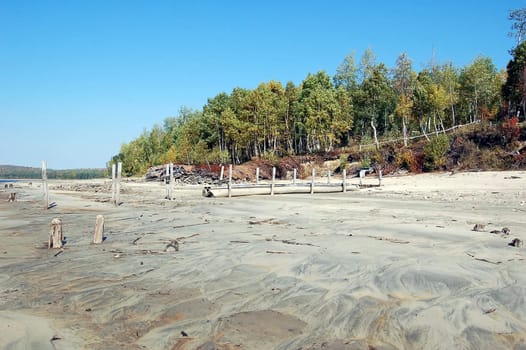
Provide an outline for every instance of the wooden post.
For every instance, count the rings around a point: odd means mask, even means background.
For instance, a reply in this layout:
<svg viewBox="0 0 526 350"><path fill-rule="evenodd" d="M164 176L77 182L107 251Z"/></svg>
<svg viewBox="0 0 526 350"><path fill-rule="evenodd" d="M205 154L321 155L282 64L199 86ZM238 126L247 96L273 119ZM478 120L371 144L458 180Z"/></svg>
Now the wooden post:
<svg viewBox="0 0 526 350"><path fill-rule="evenodd" d="M115 203L115 199L116 181L116 165L114 162L112 165L112 179L111 188L112 194L111 203Z"/></svg>
<svg viewBox="0 0 526 350"><path fill-rule="evenodd" d="M311 185L310 194L314 194L314 190L315 178L315 170L313 167L312 172L312 176Z"/></svg>
<svg viewBox="0 0 526 350"><path fill-rule="evenodd" d="M170 163L170 179L169 177L170 183L170 200L173 200L174 194L173 196L174 186L174 178L173 163Z"/></svg>
<svg viewBox="0 0 526 350"><path fill-rule="evenodd" d="M362 180L365 175L365 170L360 170L359 174L360 186L362 186Z"/></svg>
<svg viewBox="0 0 526 350"><path fill-rule="evenodd" d="M99 244L103 242L104 221L104 216L102 215L97 215L96 220L96 224L93 239L93 243L95 244Z"/></svg>
<svg viewBox="0 0 526 350"><path fill-rule="evenodd" d="M165 198L168 199L170 199L170 189L169 185L170 177L170 171L169 164L166 164L165 167L165 171L164 178L166 194Z"/></svg>
<svg viewBox="0 0 526 350"><path fill-rule="evenodd" d="M224 167L222 164L220 172L220 179L218 180L223 181L224 177Z"/></svg>
<svg viewBox="0 0 526 350"><path fill-rule="evenodd" d="M327 169L327 183L330 184L331 182L331 173L330 169Z"/></svg>
<svg viewBox="0 0 526 350"><path fill-rule="evenodd" d="M58 218L54 218L51 222L49 239L48 240L48 249L53 248L62 248L62 242L64 238L62 227L62 220Z"/></svg>
<svg viewBox="0 0 526 350"><path fill-rule="evenodd" d="M346 193L347 189L346 178L346 169L343 169L342 174L342 188L344 193Z"/></svg>
<svg viewBox="0 0 526 350"><path fill-rule="evenodd" d="M256 184L259 184L260 170L258 166L256 169Z"/></svg>
<svg viewBox="0 0 526 350"><path fill-rule="evenodd" d="M231 198L232 186L232 164L229 164L229 171L228 188L228 197Z"/></svg>
<svg viewBox="0 0 526 350"><path fill-rule="evenodd" d="M383 170L379 169L378 174L379 186L381 186L382 178L382 171Z"/></svg>
<svg viewBox="0 0 526 350"><path fill-rule="evenodd" d="M276 173L276 169L274 166L272 169L272 175L271 190L270 195L272 196L274 195L275 179Z"/></svg>
<svg viewBox="0 0 526 350"><path fill-rule="evenodd" d="M120 185L122 169L122 162L118 162L117 167L117 172L116 187L115 206L118 206L120 203Z"/></svg>
<svg viewBox="0 0 526 350"><path fill-rule="evenodd" d="M45 209L49 209L49 199L47 175L47 169L46 162L44 159L42 162L42 177L43 185L42 183L43 188L44 200L44 207Z"/></svg>
<svg viewBox="0 0 526 350"><path fill-rule="evenodd" d="M7 201L10 202L15 202L16 200L16 192L13 192L9 194L8 199Z"/></svg>
<svg viewBox="0 0 526 350"><path fill-rule="evenodd" d="M295 167L293 170L293 184L296 185L297 170Z"/></svg>

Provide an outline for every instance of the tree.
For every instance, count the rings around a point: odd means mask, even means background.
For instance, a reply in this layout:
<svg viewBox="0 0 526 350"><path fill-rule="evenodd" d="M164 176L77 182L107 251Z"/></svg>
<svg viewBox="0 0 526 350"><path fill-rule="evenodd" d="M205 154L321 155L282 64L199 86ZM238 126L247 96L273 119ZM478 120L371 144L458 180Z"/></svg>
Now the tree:
<svg viewBox="0 0 526 350"><path fill-rule="evenodd" d="M455 68L451 62L445 64L438 67L436 71L437 77L437 83L441 85L446 92L448 100L451 124L452 126L456 126L456 106L458 102L459 98L459 89L460 85L459 80L459 73L457 68Z"/></svg>
<svg viewBox="0 0 526 350"><path fill-rule="evenodd" d="M230 96L223 92L213 98L209 98L206 105L203 108L204 122L209 133L208 137L206 140L207 144L210 149L217 147L219 152L227 151L224 129L224 123L222 120L222 115L228 107L230 103Z"/></svg>
<svg viewBox="0 0 526 350"><path fill-rule="evenodd" d="M500 92L499 83L500 77L495 66L489 57L478 56L469 66L462 68L459 79L460 81L460 96L462 100L465 114L469 116L471 122L473 122L494 117L498 113L499 104L498 106Z"/></svg>
<svg viewBox="0 0 526 350"><path fill-rule="evenodd" d="M389 128L389 117L393 115L396 105L396 95L389 79L387 69L383 63L373 67L369 67L370 73L365 80L363 80L359 88L353 96L353 106L356 122L354 123L355 129L363 138L371 126L375 143L379 146L377 137L377 133L384 134Z"/></svg>
<svg viewBox="0 0 526 350"><path fill-rule="evenodd" d="M313 75L309 73L301 85L301 93L299 101L307 138L307 148L310 152L317 151L327 151L332 150L334 146L351 127L353 123L349 123L349 115L348 110L345 110L341 104L346 102L340 94L345 90L341 89L339 95L331 82L330 78L323 70Z"/></svg>
<svg viewBox="0 0 526 350"><path fill-rule="evenodd" d="M517 46L524 42L526 31L526 8L522 8L520 9L516 9L511 11L508 16L509 20L514 21L511 27L512 31L509 34L509 36L515 37L517 41Z"/></svg>
<svg viewBox="0 0 526 350"><path fill-rule="evenodd" d="M408 137L407 128L409 119L411 115L413 89L416 76L412 68L412 62L406 54L402 53L398 57L396 61L396 65L393 71L393 87L398 97L397 105L395 111L395 115L399 117L402 121L402 128L404 139L404 144L407 148L408 142Z"/></svg>
<svg viewBox="0 0 526 350"><path fill-rule="evenodd" d="M506 81L502 87L502 94L507 104L508 116L520 116L521 112L523 116L526 111L526 42L523 42L516 47L512 52L513 58L509 62L507 66L507 77Z"/></svg>
<svg viewBox="0 0 526 350"><path fill-rule="evenodd" d="M354 51L352 53L346 56L341 64L337 68L335 76L333 77L333 81L336 88L343 86L348 92L355 90L357 87L357 69L355 66Z"/></svg>
<svg viewBox="0 0 526 350"><path fill-rule="evenodd" d="M372 73L377 64L376 63L376 56L371 48L367 48L362 55L360 61L357 72L358 79L358 83L361 83L372 75Z"/></svg>

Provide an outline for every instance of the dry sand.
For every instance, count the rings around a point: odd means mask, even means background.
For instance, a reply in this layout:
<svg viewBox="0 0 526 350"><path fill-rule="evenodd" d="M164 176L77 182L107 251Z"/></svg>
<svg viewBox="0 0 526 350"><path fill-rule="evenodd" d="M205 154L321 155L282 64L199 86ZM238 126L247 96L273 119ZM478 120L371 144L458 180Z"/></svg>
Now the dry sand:
<svg viewBox="0 0 526 350"><path fill-rule="evenodd" d="M514 238L525 239L526 172L488 172L385 177L382 187L334 193L202 198L200 186L176 188L174 201L164 200L165 188L157 183L123 183L122 206L109 205L108 181L50 182L50 200L58 204L50 210L43 209L39 184L16 183L17 203L7 203L7 190L0 190L0 349L439 349L526 349L526 249L507 245ZM55 217L62 218L67 242L63 252L46 249L50 221ZM105 215L105 242L99 246L90 244L97 214ZM178 238L180 251L164 251L168 242ZM484 232L471 231L475 224L486 224ZM508 227L511 235L490 233Z"/></svg>

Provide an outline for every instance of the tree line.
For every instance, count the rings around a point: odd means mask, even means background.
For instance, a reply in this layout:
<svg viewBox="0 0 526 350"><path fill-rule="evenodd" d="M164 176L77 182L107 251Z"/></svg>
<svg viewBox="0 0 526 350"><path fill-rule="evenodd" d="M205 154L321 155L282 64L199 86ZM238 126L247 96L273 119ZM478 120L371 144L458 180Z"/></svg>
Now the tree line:
<svg viewBox="0 0 526 350"><path fill-rule="evenodd" d="M103 178L108 175L107 169L67 169L61 170L47 169L47 177L50 179L88 179ZM0 165L0 179L38 179L42 178L42 171L40 168L4 165Z"/></svg>
<svg viewBox="0 0 526 350"><path fill-rule="evenodd" d="M139 137L121 146L120 152L111 159L110 163L122 161L124 174L142 174L151 166L170 162L191 164L222 163L238 164L256 157L271 159L287 155L328 152L340 147L368 143L379 143L379 139L403 138L406 147L409 136L432 134L457 125L475 122L500 121L510 117L523 117L526 106L526 45L523 40L521 23L526 23L526 10L517 10L510 13L517 45L511 52L513 57L505 70L498 70L490 57L478 56L470 64L459 68L450 62L443 64L430 63L418 72L414 70L412 61L404 52L399 55L394 66L390 68L378 61L372 49L366 50L357 61L353 52L343 59L332 77L323 71L307 75L299 85L289 82L284 85L277 81L263 82L254 89L236 87L229 93L222 92L209 99L201 110L181 109L176 117L166 118L163 123L143 132Z"/></svg>

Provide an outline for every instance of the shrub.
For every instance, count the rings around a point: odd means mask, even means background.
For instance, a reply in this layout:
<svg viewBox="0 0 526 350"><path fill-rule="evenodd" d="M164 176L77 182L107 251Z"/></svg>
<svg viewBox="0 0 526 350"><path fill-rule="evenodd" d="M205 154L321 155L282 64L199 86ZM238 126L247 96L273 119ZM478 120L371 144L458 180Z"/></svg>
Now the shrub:
<svg viewBox="0 0 526 350"><path fill-rule="evenodd" d="M441 169L445 169L447 162L447 154L450 148L448 135L441 134L431 139L429 143L425 145L424 150L424 170L431 171Z"/></svg>
<svg viewBox="0 0 526 350"><path fill-rule="evenodd" d="M342 153L339 158L339 167L340 171L342 171L347 168L348 163L347 162L348 156Z"/></svg>
<svg viewBox="0 0 526 350"><path fill-rule="evenodd" d="M400 152L396 155L396 159L395 163L398 168L402 168L407 170L411 169L414 162L414 158L411 149L407 148L405 148L400 150Z"/></svg>
<svg viewBox="0 0 526 350"><path fill-rule="evenodd" d="M505 119L500 125L498 129L499 134L502 136L504 145L511 143L518 140L521 132L518 123L518 118L516 116L509 118Z"/></svg>

